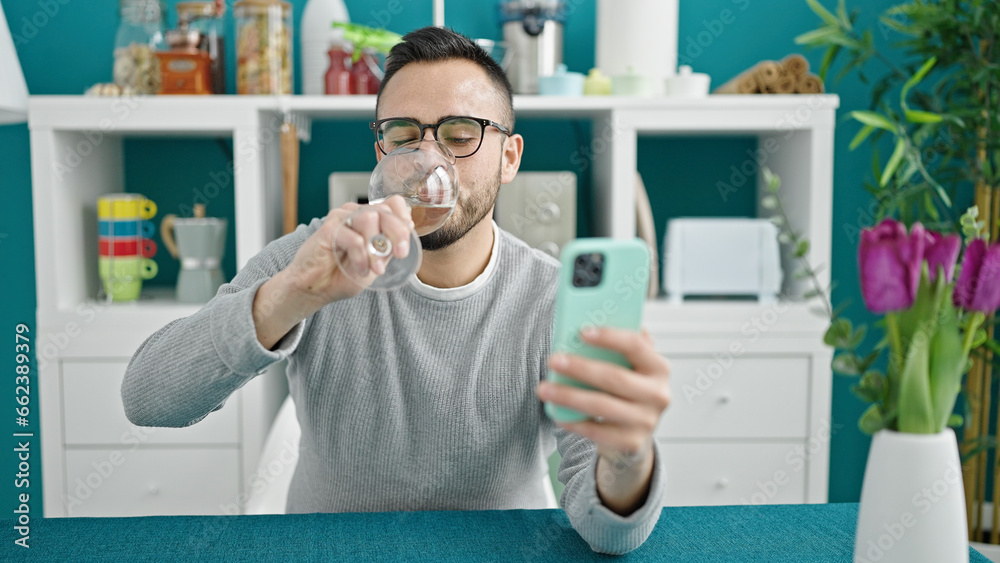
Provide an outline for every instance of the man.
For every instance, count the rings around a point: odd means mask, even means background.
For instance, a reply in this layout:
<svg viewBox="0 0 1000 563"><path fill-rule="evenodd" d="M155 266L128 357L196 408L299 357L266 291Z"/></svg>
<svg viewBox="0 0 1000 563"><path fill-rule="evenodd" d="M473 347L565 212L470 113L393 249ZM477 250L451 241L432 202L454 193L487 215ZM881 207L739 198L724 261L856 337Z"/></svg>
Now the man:
<svg viewBox="0 0 1000 563"><path fill-rule="evenodd" d="M342 274L333 253L356 253L355 241L333 239L356 205L348 204L266 246L197 314L173 322L149 338L131 361L121 389L126 412L132 423L150 426L186 426L201 420L250 379L278 360L288 358L288 381L302 431L299 459L289 492L287 512L323 512L541 508L546 461L557 439L562 458L559 476L566 486L560 502L575 529L597 552L626 553L642 543L655 525L661 508L666 473L651 434L669 401L667 364L653 349L649 336L606 329L582 336L592 344L624 353L635 371L577 357L549 356L558 263L497 228L490 218L499 188L513 179L520 163L524 139L514 133L511 87L499 66L465 37L436 27L411 32L391 52L377 102L375 130L385 118L413 119L423 139L433 139L440 131L433 125L455 116L472 116L482 123L478 147L457 160L460 200L443 229L423 238L423 258L417 281L393 292L364 291ZM398 256L408 251L403 242L412 223L406 204L392 197L368 212L392 239ZM540 398L589 414L596 420L555 426L545 415ZM540 382L550 368L607 392L590 391ZM376 141L376 157L388 151Z"/></svg>

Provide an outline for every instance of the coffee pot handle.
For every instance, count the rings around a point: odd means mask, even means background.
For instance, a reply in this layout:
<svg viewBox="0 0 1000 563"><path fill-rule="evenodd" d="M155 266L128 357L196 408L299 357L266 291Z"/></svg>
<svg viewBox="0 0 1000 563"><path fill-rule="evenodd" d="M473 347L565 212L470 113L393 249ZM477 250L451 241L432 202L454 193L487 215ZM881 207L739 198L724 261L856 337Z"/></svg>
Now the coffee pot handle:
<svg viewBox="0 0 1000 563"><path fill-rule="evenodd" d="M177 246L174 237L174 224L177 217L173 214L168 214L161 219L160 233L164 244L173 258L177 259L179 255Z"/></svg>

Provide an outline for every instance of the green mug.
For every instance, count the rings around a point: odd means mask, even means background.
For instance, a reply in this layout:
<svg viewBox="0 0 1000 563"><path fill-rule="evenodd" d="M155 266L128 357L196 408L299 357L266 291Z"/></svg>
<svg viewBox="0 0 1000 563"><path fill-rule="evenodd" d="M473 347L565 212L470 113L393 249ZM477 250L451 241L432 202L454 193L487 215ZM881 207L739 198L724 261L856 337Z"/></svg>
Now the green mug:
<svg viewBox="0 0 1000 563"><path fill-rule="evenodd" d="M137 300L141 291L143 280L153 278L158 272L157 262L149 259L136 257L130 258L109 258L99 257L99 274L104 286L105 294L110 297L112 301L133 301Z"/></svg>

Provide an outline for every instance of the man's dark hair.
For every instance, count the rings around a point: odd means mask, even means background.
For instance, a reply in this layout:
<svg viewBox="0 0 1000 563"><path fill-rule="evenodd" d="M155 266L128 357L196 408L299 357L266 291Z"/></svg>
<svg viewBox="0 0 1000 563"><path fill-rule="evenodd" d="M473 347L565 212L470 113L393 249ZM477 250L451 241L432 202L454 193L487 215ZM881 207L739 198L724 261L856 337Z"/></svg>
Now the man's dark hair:
<svg viewBox="0 0 1000 563"><path fill-rule="evenodd" d="M385 74L378 91L378 101L386 86L396 72L408 64L416 62L433 62L457 59L463 59L475 63L483 69L495 87L502 113L499 117L502 123L512 130L514 125L513 102L513 90L509 80L500 65L488 54L470 39L449 29L434 27L425 27L413 31L405 35L402 42L392 48L386 60Z"/></svg>

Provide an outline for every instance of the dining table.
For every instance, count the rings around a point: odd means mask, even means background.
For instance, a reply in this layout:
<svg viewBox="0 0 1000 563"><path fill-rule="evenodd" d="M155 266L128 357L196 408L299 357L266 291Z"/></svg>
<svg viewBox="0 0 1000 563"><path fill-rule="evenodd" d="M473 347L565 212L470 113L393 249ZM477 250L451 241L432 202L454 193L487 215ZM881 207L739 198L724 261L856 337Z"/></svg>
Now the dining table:
<svg viewBox="0 0 1000 563"><path fill-rule="evenodd" d="M25 548L13 541L23 536L10 532L16 521L7 520L8 541L0 561L81 561L160 562L231 561L472 562L599 561L697 563L852 562L858 506L855 502L822 504L665 507L647 540L633 551L617 556L595 552L572 527L564 511L558 509L294 514L284 515L180 516L39 518L30 520ZM988 563L988 559L970 547L971 563ZM888 560L884 551L877 559Z"/></svg>

